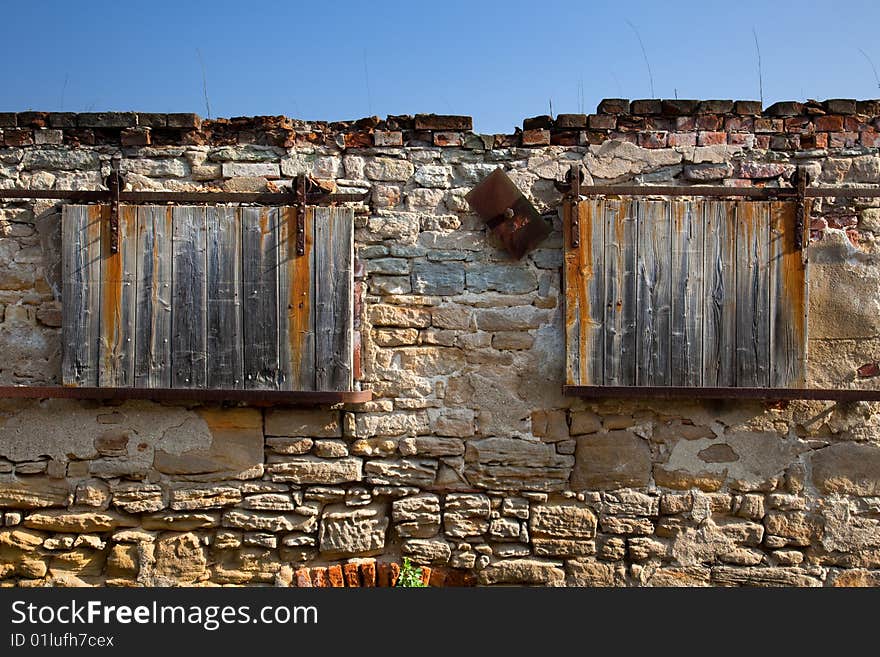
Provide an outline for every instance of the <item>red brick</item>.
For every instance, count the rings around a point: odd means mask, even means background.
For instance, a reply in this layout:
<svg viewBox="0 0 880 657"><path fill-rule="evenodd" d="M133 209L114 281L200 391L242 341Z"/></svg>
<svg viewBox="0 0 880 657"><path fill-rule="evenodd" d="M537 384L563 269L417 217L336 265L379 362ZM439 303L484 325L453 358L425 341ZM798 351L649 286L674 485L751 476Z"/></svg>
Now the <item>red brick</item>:
<svg viewBox="0 0 880 657"><path fill-rule="evenodd" d="M860 132L860 141L861 145L869 148L880 147L880 132L870 128Z"/></svg>
<svg viewBox="0 0 880 657"><path fill-rule="evenodd" d="M587 127L588 116L584 114L560 114L556 116L555 127L559 129L582 129Z"/></svg>
<svg viewBox="0 0 880 657"><path fill-rule="evenodd" d="M468 571L456 569L450 569L447 573L445 585L454 587L473 586L475 585L475 576Z"/></svg>
<svg viewBox="0 0 880 657"><path fill-rule="evenodd" d="M146 146L151 144L151 132L149 128L129 128L121 130L120 134L120 141L123 146Z"/></svg>
<svg viewBox="0 0 880 657"><path fill-rule="evenodd" d="M48 112L20 112L17 116L17 123L18 127L46 128L48 124Z"/></svg>
<svg viewBox="0 0 880 657"><path fill-rule="evenodd" d="M818 231L825 230L828 226L828 222L824 218L820 217L815 217L811 219L810 229Z"/></svg>
<svg viewBox="0 0 880 657"><path fill-rule="evenodd" d="M755 142L755 134L744 132L733 132L728 134L728 144L733 145L749 147L753 146Z"/></svg>
<svg viewBox="0 0 880 657"><path fill-rule="evenodd" d="M735 112L740 115L760 115L762 112L762 105L760 101L738 100L735 104Z"/></svg>
<svg viewBox="0 0 880 657"><path fill-rule="evenodd" d="M589 127L592 129L603 129L612 130L617 128L617 119L616 115L604 114L589 115Z"/></svg>
<svg viewBox="0 0 880 657"><path fill-rule="evenodd" d="M829 133L829 148L852 148L859 140L859 133L851 132L843 132L841 133Z"/></svg>
<svg viewBox="0 0 880 657"><path fill-rule="evenodd" d="M358 571L358 563L346 563L342 568L346 586L351 587L360 587L360 581Z"/></svg>
<svg viewBox="0 0 880 657"><path fill-rule="evenodd" d="M328 586L327 567L315 567L311 569L311 573L312 583L314 587L319 587L323 588Z"/></svg>
<svg viewBox="0 0 880 657"><path fill-rule="evenodd" d="M368 560L370 561L362 562L359 564L361 576L362 584L365 587L376 587L376 564L374 560Z"/></svg>
<svg viewBox="0 0 880 657"><path fill-rule="evenodd" d="M857 369L857 373L860 378L876 377L876 376L880 375L880 365L876 361L871 363L867 363L863 365Z"/></svg>
<svg viewBox="0 0 880 657"><path fill-rule="evenodd" d="M376 585L379 587L387 587L391 586L391 571L390 564L385 562L376 563Z"/></svg>
<svg viewBox="0 0 880 657"><path fill-rule="evenodd" d="M623 132L638 131L646 130L647 124L647 117L623 115L618 117L617 125L617 129Z"/></svg>
<svg viewBox="0 0 880 657"><path fill-rule="evenodd" d="M402 132L398 131L386 131L378 130L373 133L374 146L403 146Z"/></svg>
<svg viewBox="0 0 880 657"><path fill-rule="evenodd" d="M630 110L630 103L628 99L609 98L601 100L598 106L598 112L605 114L627 114Z"/></svg>
<svg viewBox="0 0 880 657"><path fill-rule="evenodd" d="M784 121L784 130L785 132L798 134L813 131L812 123L810 117L797 116L797 117L786 118Z"/></svg>
<svg viewBox="0 0 880 657"><path fill-rule="evenodd" d="M461 131L469 131L473 129L472 117L468 116L452 115L420 114L415 115L415 129L420 130Z"/></svg>
<svg viewBox="0 0 880 657"><path fill-rule="evenodd" d="M458 132L441 131L433 133L433 142L435 146L461 146L462 142L462 135Z"/></svg>
<svg viewBox="0 0 880 657"><path fill-rule="evenodd" d="M695 117L696 128L700 130L713 131L719 130L722 124L722 119L720 116L713 114L703 114Z"/></svg>
<svg viewBox="0 0 880 657"><path fill-rule="evenodd" d="M727 143L727 134L724 132L704 131L698 133L698 145L703 146L718 145Z"/></svg>
<svg viewBox="0 0 880 657"><path fill-rule="evenodd" d="M198 115L191 113L172 113L166 115L166 123L167 127L172 128L197 129L201 127L202 120Z"/></svg>
<svg viewBox="0 0 880 657"><path fill-rule="evenodd" d="M400 572L400 565L396 562L390 564L390 586L396 586L399 578Z"/></svg>
<svg viewBox="0 0 880 657"><path fill-rule="evenodd" d="M541 146L550 144L550 131L546 129L533 129L531 130L524 130L522 134L521 140L522 146Z"/></svg>
<svg viewBox="0 0 880 657"><path fill-rule="evenodd" d="M431 583L430 582L432 572L432 568L425 566L421 566L421 582L427 586Z"/></svg>
<svg viewBox="0 0 880 657"><path fill-rule="evenodd" d="M764 150L769 149L771 136L767 135L756 135L755 146L756 148Z"/></svg>
<svg viewBox="0 0 880 657"><path fill-rule="evenodd" d="M577 131L568 130L564 131L551 133L551 145L568 146L572 146L581 145L581 139Z"/></svg>
<svg viewBox="0 0 880 657"><path fill-rule="evenodd" d="M800 150L800 135L796 134L792 134L790 135L781 135L772 137L770 143L771 149L776 150Z"/></svg>
<svg viewBox="0 0 880 657"><path fill-rule="evenodd" d="M359 131L357 132L345 133L343 138L345 147L348 148L366 148L373 145L373 134L368 131Z"/></svg>
<svg viewBox="0 0 880 657"><path fill-rule="evenodd" d="M800 145L802 149L823 149L828 147L828 133L822 132L812 134L800 135Z"/></svg>
<svg viewBox="0 0 880 657"><path fill-rule="evenodd" d="M794 101L783 101L772 104L764 110L764 114L768 116L794 116L801 115L804 110L804 106L802 103Z"/></svg>
<svg viewBox="0 0 880 657"><path fill-rule="evenodd" d="M428 584L433 587L440 587L444 586L447 574L445 570L436 568L434 569L428 569L430 573L430 578Z"/></svg>
<svg viewBox="0 0 880 657"><path fill-rule="evenodd" d="M312 587L312 582L310 577L309 568L299 568L294 573L294 579L296 587Z"/></svg>
<svg viewBox="0 0 880 657"><path fill-rule="evenodd" d="M782 132L784 127L784 121L781 119L775 119L760 117L754 119L754 128L756 133L767 133Z"/></svg>
<svg viewBox="0 0 880 657"><path fill-rule="evenodd" d="M660 99L639 99L637 100L633 100L630 105L631 113L638 115L650 115L661 114L662 106Z"/></svg>
<svg viewBox="0 0 880 657"><path fill-rule="evenodd" d="M679 132L689 132L696 129L696 118L692 116L684 116L675 118L674 131Z"/></svg>
<svg viewBox="0 0 880 657"><path fill-rule="evenodd" d="M858 230L850 229L846 230L846 234L849 240L855 247L859 247L862 238Z"/></svg>
<svg viewBox="0 0 880 657"><path fill-rule="evenodd" d="M856 117L852 116L845 116L844 119L844 130L848 132L857 132L865 128L865 124Z"/></svg>
<svg viewBox="0 0 880 657"><path fill-rule="evenodd" d="M342 566L337 564L329 567L327 570L327 574L330 587L344 587L345 583Z"/></svg>
<svg viewBox="0 0 880 657"><path fill-rule="evenodd" d="M634 144L638 144L638 134L633 132L611 132L608 136L608 138L628 142ZM588 141L591 143L601 143L606 139L603 133L588 132ZM600 134L603 138L597 142L592 141L592 135L595 135Z"/></svg>
<svg viewBox="0 0 880 657"><path fill-rule="evenodd" d="M645 121L646 123L645 131L664 132L668 132L676 130L676 119L668 117L646 117Z"/></svg>
<svg viewBox="0 0 880 657"><path fill-rule="evenodd" d="M729 132L754 132L754 118L750 117L744 117L736 116L727 118L725 121L724 129Z"/></svg>
<svg viewBox="0 0 880 657"><path fill-rule="evenodd" d="M28 146L33 144L33 130L22 128L13 128L11 129L5 129L3 133L5 144L10 147L15 147Z"/></svg>
<svg viewBox="0 0 880 657"><path fill-rule="evenodd" d="M670 133L668 136L668 145L671 147L679 146L680 147L691 147L696 145L697 137L695 133L691 132L684 132L680 133Z"/></svg>
<svg viewBox="0 0 880 657"><path fill-rule="evenodd" d="M667 132L647 132L638 134L638 145L644 148L666 148L668 143Z"/></svg>
<svg viewBox="0 0 880 657"><path fill-rule="evenodd" d="M826 115L822 116L816 117L814 122L816 131L827 132L839 132L844 130L844 117L839 115Z"/></svg>

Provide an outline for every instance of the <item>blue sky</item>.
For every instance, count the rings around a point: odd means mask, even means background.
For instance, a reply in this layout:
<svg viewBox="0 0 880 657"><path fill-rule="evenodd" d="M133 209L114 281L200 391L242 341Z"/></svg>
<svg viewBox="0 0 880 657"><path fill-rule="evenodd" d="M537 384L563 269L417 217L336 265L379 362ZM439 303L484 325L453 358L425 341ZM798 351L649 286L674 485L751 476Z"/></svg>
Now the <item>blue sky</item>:
<svg viewBox="0 0 880 657"><path fill-rule="evenodd" d="M283 114L300 118L339 120L365 116L425 112L471 114L479 132L509 132L527 116L548 113L551 99L554 113L593 111L602 97L644 98L652 95L646 63L630 21L640 33L652 73L656 97L753 99L760 95L753 28L761 48L765 106L777 100L880 97L877 79L861 49L880 67L880 3L872 0L825 3L739 0L591 2L490 2L447 0L442 2L321 0L316 2L228 1L198 2L155 0L149 2L50 0L35 2L4 0L2 11L4 32L0 46L0 110L98 111L118 110L207 112L202 75L203 64L212 116Z"/></svg>

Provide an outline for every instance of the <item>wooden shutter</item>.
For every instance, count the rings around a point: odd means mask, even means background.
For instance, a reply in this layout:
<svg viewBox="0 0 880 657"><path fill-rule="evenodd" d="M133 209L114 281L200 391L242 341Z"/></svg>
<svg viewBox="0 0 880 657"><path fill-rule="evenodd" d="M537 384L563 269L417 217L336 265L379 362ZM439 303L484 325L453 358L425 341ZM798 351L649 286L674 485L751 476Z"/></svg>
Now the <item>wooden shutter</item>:
<svg viewBox="0 0 880 657"><path fill-rule="evenodd" d="M805 377L807 288L806 267L794 238L795 208L794 202L610 200L585 200L565 209L566 385L580 386L787 387L802 387ZM577 213L578 247L572 247L572 211Z"/></svg>
<svg viewBox="0 0 880 657"><path fill-rule="evenodd" d="M305 255L296 254L296 208L174 206L120 206L118 253L110 253L108 206L71 206L63 208L63 384L74 386L348 391L352 389L353 311L353 211L346 208L308 208L305 216Z"/></svg>

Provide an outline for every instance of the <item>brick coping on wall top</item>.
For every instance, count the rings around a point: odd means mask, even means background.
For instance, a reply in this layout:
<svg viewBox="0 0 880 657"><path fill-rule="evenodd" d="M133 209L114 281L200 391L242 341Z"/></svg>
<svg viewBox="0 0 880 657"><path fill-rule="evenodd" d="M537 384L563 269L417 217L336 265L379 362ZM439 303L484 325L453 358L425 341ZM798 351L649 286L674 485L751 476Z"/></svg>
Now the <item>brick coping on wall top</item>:
<svg viewBox="0 0 880 657"><path fill-rule="evenodd" d="M409 146L463 147L483 150L509 147L572 146L598 144L610 139L622 139L649 149L680 146L747 145L779 151L880 146L880 100L829 99L825 101L777 102L764 109L759 101L750 100L602 99L595 114L563 114L528 118L511 134L475 134L470 116L425 114L372 117L340 122L307 121L281 116L265 116L205 119L190 113L98 112L0 112L0 141L8 147L39 145L103 146L232 145L248 143L287 148L308 144L334 146L344 149Z"/></svg>

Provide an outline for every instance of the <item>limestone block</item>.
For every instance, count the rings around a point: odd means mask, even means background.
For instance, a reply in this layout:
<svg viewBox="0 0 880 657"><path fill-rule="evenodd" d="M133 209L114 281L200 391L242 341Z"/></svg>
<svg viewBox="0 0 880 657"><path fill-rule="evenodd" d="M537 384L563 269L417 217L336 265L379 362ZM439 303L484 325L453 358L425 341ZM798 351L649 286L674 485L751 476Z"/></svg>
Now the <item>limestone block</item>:
<svg viewBox="0 0 880 657"><path fill-rule="evenodd" d="M351 508L339 504L326 507L321 518L319 534L319 550L329 556L348 556L377 554L383 550L385 545L385 535L389 521L385 504L374 503L367 506Z"/></svg>

